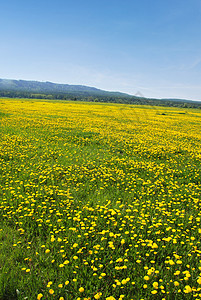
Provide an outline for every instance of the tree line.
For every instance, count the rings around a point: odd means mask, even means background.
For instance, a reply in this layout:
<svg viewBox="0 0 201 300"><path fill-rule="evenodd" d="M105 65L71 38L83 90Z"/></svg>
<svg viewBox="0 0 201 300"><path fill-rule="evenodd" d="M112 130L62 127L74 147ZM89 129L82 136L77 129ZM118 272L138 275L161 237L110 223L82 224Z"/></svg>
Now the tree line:
<svg viewBox="0 0 201 300"><path fill-rule="evenodd" d="M84 93L80 92L72 93L35 93L27 91L0 91L0 97L13 98L41 99L52 100L63 100L78 101L91 102L114 103L130 104L137 105L144 105L174 107L192 108L196 108L201 109L201 102L192 101L184 100L171 100L165 99L161 100L157 99L147 98L132 96L127 97L115 96L94 95L90 95L90 93Z"/></svg>

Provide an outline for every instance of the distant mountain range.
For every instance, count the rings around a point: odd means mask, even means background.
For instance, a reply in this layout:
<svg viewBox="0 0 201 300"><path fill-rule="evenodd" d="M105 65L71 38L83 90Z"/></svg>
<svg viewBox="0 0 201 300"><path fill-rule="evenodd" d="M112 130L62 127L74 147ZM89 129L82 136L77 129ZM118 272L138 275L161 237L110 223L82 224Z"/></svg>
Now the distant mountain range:
<svg viewBox="0 0 201 300"><path fill-rule="evenodd" d="M110 92L99 89L92 87L81 85L80 85L58 84L50 82L44 82L32 81L20 80L4 79L0 79L0 90L13 91L17 91L35 93L62 93L74 95L93 96L107 96L126 97L130 97L130 95L124 93L116 92Z"/></svg>
<svg viewBox="0 0 201 300"><path fill-rule="evenodd" d="M78 101L105 102L133 104L148 105L169 106L190 107L201 108L201 101L197 101L181 99L161 99L145 98L138 92L135 96L124 93L118 92L111 92L99 89L92 87L82 85L78 85L60 84L50 82L28 81L24 80L0 79L0 97L17 98L22 98L53 99L69 100Z"/></svg>

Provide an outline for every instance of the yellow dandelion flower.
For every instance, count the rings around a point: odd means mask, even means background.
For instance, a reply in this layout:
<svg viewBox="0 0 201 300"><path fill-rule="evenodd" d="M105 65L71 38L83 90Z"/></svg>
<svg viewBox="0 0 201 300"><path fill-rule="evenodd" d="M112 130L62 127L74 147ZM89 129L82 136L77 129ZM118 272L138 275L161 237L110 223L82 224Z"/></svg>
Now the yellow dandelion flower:
<svg viewBox="0 0 201 300"><path fill-rule="evenodd" d="M157 289L158 289L158 282L154 282L153 285L154 288Z"/></svg>
<svg viewBox="0 0 201 300"><path fill-rule="evenodd" d="M127 280L125 279L124 278L121 282L123 285L127 283Z"/></svg>
<svg viewBox="0 0 201 300"><path fill-rule="evenodd" d="M201 284L201 278L200 276L197 280L197 283L200 284Z"/></svg>
<svg viewBox="0 0 201 300"><path fill-rule="evenodd" d="M177 264L182 264L182 261L181 260L177 260L176 263Z"/></svg>
<svg viewBox="0 0 201 300"><path fill-rule="evenodd" d="M144 276L144 280L148 281L150 279L149 276Z"/></svg>
<svg viewBox="0 0 201 300"><path fill-rule="evenodd" d="M100 298L102 294L100 291L99 293L95 294L94 297L96 300L100 299Z"/></svg>
<svg viewBox="0 0 201 300"><path fill-rule="evenodd" d="M69 264L69 260L65 260L63 264Z"/></svg>
<svg viewBox="0 0 201 300"><path fill-rule="evenodd" d="M186 285L183 291L185 292L183 293L187 293L185 294L190 293L192 292L192 288L188 285Z"/></svg>

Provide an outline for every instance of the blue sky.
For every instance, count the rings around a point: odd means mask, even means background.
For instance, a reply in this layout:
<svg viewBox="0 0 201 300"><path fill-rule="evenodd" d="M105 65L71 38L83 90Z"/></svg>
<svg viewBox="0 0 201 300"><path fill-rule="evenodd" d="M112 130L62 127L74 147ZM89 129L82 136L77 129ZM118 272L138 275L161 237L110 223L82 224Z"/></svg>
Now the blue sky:
<svg viewBox="0 0 201 300"><path fill-rule="evenodd" d="M139 91L146 97L167 98L171 97L201 100L201 0L97 0L59 0L55 1L37 0L9 0L1 2L0 33L0 78L50 81L58 83L79 84L88 85L107 90L126 92L134 95Z"/></svg>

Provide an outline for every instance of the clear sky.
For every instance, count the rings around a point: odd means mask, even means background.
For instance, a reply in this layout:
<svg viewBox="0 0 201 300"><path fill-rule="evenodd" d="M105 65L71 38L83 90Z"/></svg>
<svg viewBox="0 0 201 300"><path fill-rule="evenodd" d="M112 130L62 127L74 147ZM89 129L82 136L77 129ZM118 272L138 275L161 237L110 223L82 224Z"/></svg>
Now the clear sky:
<svg viewBox="0 0 201 300"><path fill-rule="evenodd" d="M201 0L92 0L6 0L2 0L0 6L0 78L45 81L60 83L89 85L105 90L126 92L134 95L139 91L146 97L167 98L171 97L201 100Z"/></svg>

